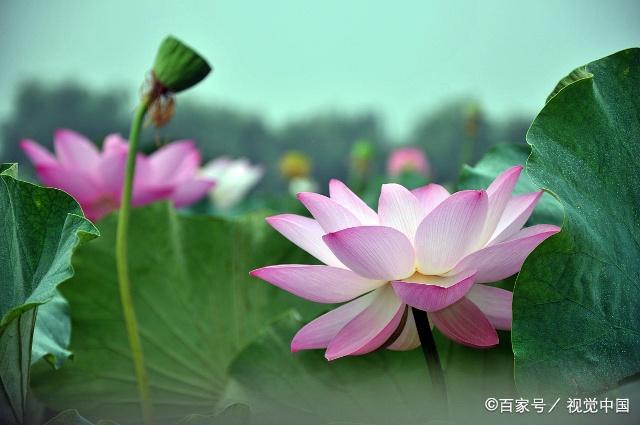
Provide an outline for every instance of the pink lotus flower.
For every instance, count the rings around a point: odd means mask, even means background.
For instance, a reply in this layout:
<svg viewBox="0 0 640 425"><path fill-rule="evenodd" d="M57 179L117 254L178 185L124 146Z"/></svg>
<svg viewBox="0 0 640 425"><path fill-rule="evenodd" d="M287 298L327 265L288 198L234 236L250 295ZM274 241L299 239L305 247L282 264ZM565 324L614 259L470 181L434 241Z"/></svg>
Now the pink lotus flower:
<svg viewBox="0 0 640 425"><path fill-rule="evenodd" d="M522 168L518 166L505 170L486 190L467 190L450 194L442 186L432 184L410 191L397 184L383 184L377 213L338 180L330 181L330 197L312 193L300 193L298 197L316 219L287 214L266 218L269 224L291 241L327 265L276 265L253 270L251 274L305 299L322 303L339 303L353 300L310 322L296 334L291 344L292 351L326 348L326 358L330 360L349 355L361 355L383 347L395 350L413 349L420 344L410 306L427 312L431 323L452 340L471 347L484 348L498 345L497 329L510 330L512 292L486 285L517 273L528 255L544 240L560 230L557 226L543 224L522 228L543 192L536 192L515 196L511 195Z"/></svg>
<svg viewBox="0 0 640 425"><path fill-rule="evenodd" d="M410 171L428 177L430 170L430 166L426 157L423 151L414 147L404 147L393 150L389 156L387 166L387 172L390 177L397 177L404 172Z"/></svg>
<svg viewBox="0 0 640 425"><path fill-rule="evenodd" d="M46 185L66 191L78 201L87 217L95 221L119 207L128 150L128 142L119 135L113 134L106 137L101 152L85 137L71 130L59 129L54 134L55 156L32 140L22 140L21 147L34 165L39 178ZM140 206L162 199L170 199L176 207L187 206L204 196L215 185L212 180L197 177L200 163L200 155L192 141L177 141L162 147L148 157L141 154L137 154L132 202L134 206Z"/></svg>

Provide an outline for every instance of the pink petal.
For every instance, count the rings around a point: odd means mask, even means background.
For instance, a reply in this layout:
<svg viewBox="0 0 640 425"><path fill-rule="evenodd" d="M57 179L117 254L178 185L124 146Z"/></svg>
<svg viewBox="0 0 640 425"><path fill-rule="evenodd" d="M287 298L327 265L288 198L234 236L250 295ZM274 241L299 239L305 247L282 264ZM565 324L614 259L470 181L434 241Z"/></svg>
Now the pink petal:
<svg viewBox="0 0 640 425"><path fill-rule="evenodd" d="M112 147L106 148L98 165L96 174L98 182L102 189L116 199L120 200L126 165L128 148L127 150L126 146L124 150L119 147L115 147L113 142L110 143Z"/></svg>
<svg viewBox="0 0 640 425"><path fill-rule="evenodd" d="M486 247L467 256L460 261L451 272L451 274L462 273L466 271L476 270L476 283L494 282L510 276L518 272L527 256L541 243L547 238L560 231L559 227L552 225L540 224L523 229L511 238L503 242Z"/></svg>
<svg viewBox="0 0 640 425"><path fill-rule="evenodd" d="M199 171L201 160L201 156L199 151L194 148L192 151L187 154L183 160L180 165L174 172L172 176L171 180L178 184L186 181L191 180L196 177ZM208 177L206 178L210 180L215 180Z"/></svg>
<svg viewBox="0 0 640 425"><path fill-rule="evenodd" d="M369 306L367 307L344 327L338 333L331 341L328 346L325 355L328 360L332 360L349 355L359 355L368 353L381 347L391 336L396 330L400 323L406 307L395 295L391 287L387 285L375 291L376 296Z"/></svg>
<svg viewBox="0 0 640 425"><path fill-rule="evenodd" d="M415 235L418 225L424 216L419 202L415 195L399 184L384 184L382 186L378 209L381 225L394 228L402 232L408 237L410 241L414 240Z"/></svg>
<svg viewBox="0 0 640 425"><path fill-rule="evenodd" d="M511 198L511 194L517 182L523 168L522 166L514 166L501 173L491 184L487 189L488 201L488 205L487 214L484 227L481 235L478 241L478 247L484 246L494 232L507 204Z"/></svg>
<svg viewBox="0 0 640 425"><path fill-rule="evenodd" d="M126 155L128 152L128 141L118 134L110 134L105 137L102 150L103 152L103 157L106 155Z"/></svg>
<svg viewBox="0 0 640 425"><path fill-rule="evenodd" d="M386 283L385 281L366 279L349 270L321 265L275 265L254 270L249 273L293 294L311 301L322 303L336 303L348 301L373 290Z"/></svg>
<svg viewBox="0 0 640 425"><path fill-rule="evenodd" d="M20 146L21 148L34 165L34 166L53 165L57 164L56 158L46 149L34 141L33 140L25 139L20 142Z"/></svg>
<svg viewBox="0 0 640 425"><path fill-rule="evenodd" d="M197 152L193 141L177 141L168 144L159 149L149 156L149 162L152 170L153 176L155 182L172 181L175 177L176 170L181 170L184 161L192 156L193 152Z"/></svg>
<svg viewBox="0 0 640 425"><path fill-rule="evenodd" d="M203 197L212 189L215 184L213 181L204 179L193 179L179 184L171 195L171 198L176 208L180 208L191 204L197 201Z"/></svg>
<svg viewBox="0 0 640 425"><path fill-rule="evenodd" d="M36 171L40 180L42 181L44 185L56 188L65 191L80 203L84 210L91 203L102 195L99 188L97 188L92 179L80 170L69 170L58 164L52 164L50 165L42 165L36 167Z"/></svg>
<svg viewBox="0 0 640 425"><path fill-rule="evenodd" d="M364 225L375 225L379 224L378 216L375 211L371 208L354 193L342 182L336 179L332 179L329 184L330 198L332 199L347 209Z"/></svg>
<svg viewBox="0 0 640 425"><path fill-rule="evenodd" d="M429 214L425 218L418 227L416 234L415 245L419 271L426 275L437 275L442 274L452 269L456 263L473 249L483 227L487 209L487 194L483 191L463 191L452 194Z"/></svg>
<svg viewBox="0 0 640 425"><path fill-rule="evenodd" d="M328 265L338 267L345 267L334 255L322 239L325 233L317 221L309 218L291 214L284 214L268 217L266 220L269 224L289 240L322 262Z"/></svg>
<svg viewBox="0 0 640 425"><path fill-rule="evenodd" d="M169 198L174 191L174 187L170 186L160 187L151 187L147 188L143 187L134 187L132 199L132 205L135 207L146 205L150 203Z"/></svg>
<svg viewBox="0 0 640 425"><path fill-rule="evenodd" d="M373 279L386 280L387 281L406 278L414 273L415 257L413 247L404 234L393 228L381 226L362 226L347 229L325 235L323 239L327 245L340 261L359 275Z"/></svg>
<svg viewBox="0 0 640 425"><path fill-rule="evenodd" d="M79 133L66 129L57 129L54 134L54 144L57 157L61 165L70 170L81 170L90 172L94 172L99 163L100 155L96 146L88 139Z"/></svg>
<svg viewBox="0 0 640 425"><path fill-rule="evenodd" d="M456 303L440 311L429 313L429 317L435 326L445 335L451 339L461 344L476 348L488 348L497 345L499 341L497 333L494 328L478 307L466 298L463 298Z"/></svg>
<svg viewBox="0 0 640 425"><path fill-rule="evenodd" d="M395 341L386 348L396 351L405 351L414 349L420 346L420 342L416 327L415 321L413 315L412 309L409 307L407 314L407 320L400 334Z"/></svg>
<svg viewBox="0 0 640 425"><path fill-rule="evenodd" d="M310 192L301 192L297 194L298 198L318 222L326 233L342 230L346 228L358 226L361 224L354 214L337 202L323 195Z"/></svg>
<svg viewBox="0 0 640 425"><path fill-rule="evenodd" d="M482 312L496 329L505 330L511 330L512 322L512 301L513 293L507 290L502 289L481 284L477 284L472 287L466 297L474 303Z"/></svg>
<svg viewBox="0 0 640 425"><path fill-rule="evenodd" d="M341 306L317 318L306 325L297 332L291 343L291 351L295 352L300 350L309 349L326 348L330 342L338 333L344 327L374 301L378 295L376 290Z"/></svg>
<svg viewBox="0 0 640 425"><path fill-rule="evenodd" d="M118 209L119 207L119 199L114 199L109 197L105 197L96 200L89 204L82 205L83 212L88 219L95 222L99 220L104 216L109 213Z"/></svg>
<svg viewBox="0 0 640 425"><path fill-rule="evenodd" d="M522 228L531 215L543 192L540 191L512 197L507 204L500 220L490 240L490 244L495 244L503 241L512 236Z"/></svg>
<svg viewBox="0 0 640 425"><path fill-rule="evenodd" d="M153 172L149 159L141 154L136 155L136 164L134 181L132 202L134 206L142 206L160 200L169 198L175 190L175 185L171 182L158 182L154 180Z"/></svg>
<svg viewBox="0 0 640 425"><path fill-rule="evenodd" d="M450 196L449 192L442 186L437 184L429 184L413 190L412 193L415 195L419 202L422 210L423 217L430 213L437 206Z"/></svg>
<svg viewBox="0 0 640 425"><path fill-rule="evenodd" d="M474 282L474 273L463 273L463 274L448 276L426 276L417 274L402 281L393 281L392 285L397 296L405 303L421 310L430 312L443 309L456 302L467 294Z"/></svg>

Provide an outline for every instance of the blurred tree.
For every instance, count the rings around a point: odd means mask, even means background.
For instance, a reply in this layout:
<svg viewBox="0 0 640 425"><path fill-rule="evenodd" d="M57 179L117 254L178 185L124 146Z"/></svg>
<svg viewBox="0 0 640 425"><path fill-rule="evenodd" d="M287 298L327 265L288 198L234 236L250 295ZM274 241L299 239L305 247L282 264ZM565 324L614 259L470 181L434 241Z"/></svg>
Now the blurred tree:
<svg viewBox="0 0 640 425"><path fill-rule="evenodd" d="M532 122L534 117L522 115L523 116L518 116L510 117L506 120L495 124L496 128L496 135L494 139L496 143L506 142L519 143L526 143L525 138L526 133Z"/></svg>
<svg viewBox="0 0 640 425"><path fill-rule="evenodd" d="M53 132L57 128L70 128L88 136L93 140L101 141L107 134L114 132L127 133L130 110L126 109L130 99L126 92L120 89L99 92L90 90L74 82L67 82L53 86L35 81L25 82L18 90L12 113L0 128L0 140L3 147L0 151L2 162L14 162L27 163L26 159L19 146L20 139L31 138L51 149Z"/></svg>
<svg viewBox="0 0 640 425"><path fill-rule="evenodd" d="M243 113L227 107L208 104L201 102L192 101L178 104L175 114L171 122L165 127L161 129L162 138L168 141L187 138L196 140L204 160L208 160L220 156L236 157L241 156L247 157L254 162L265 162L264 154L271 149L272 139L269 130L261 118L255 115ZM275 156L271 155L270 160Z"/></svg>
<svg viewBox="0 0 640 425"><path fill-rule="evenodd" d="M447 182L456 179L460 168L463 163L474 164L495 142L517 142L524 143L524 135L527 128L522 126L523 119L519 118L516 122L509 119L498 125L488 119L478 103L462 99L445 105L436 111L425 115L418 120L409 139L409 144L424 147L433 168L433 180L441 182Z"/></svg>
<svg viewBox="0 0 640 425"><path fill-rule="evenodd" d="M143 133L142 150L150 151L163 144L176 139L194 139L202 153L203 162L219 156L248 157L252 162L264 164L266 173L257 190L267 197L286 191L287 183L278 170L278 161L284 152L294 150L306 154L312 162L311 178L319 183L321 190L326 191L329 178L338 178L347 182L351 165L352 148L358 140L365 140L372 153L365 178L379 187L378 176L384 176L384 165L390 150L398 146L398 141L392 142L385 134L380 117L373 113L345 114L336 112L312 115L292 120L279 128L271 129L259 115L242 112L201 99L200 101L189 100L178 103L173 121L159 131L148 127ZM57 128L66 127L79 131L100 144L105 135L116 131L126 136L133 101L130 90L116 89L101 91L87 88L74 81L55 85L30 80L20 87L13 103L14 109L0 128L0 161L28 163L19 148L19 140L31 138L51 148L53 131ZM449 103L419 119L406 143L424 148L433 168L433 181L452 182L456 178L462 161L474 163L495 142L524 142L524 135L531 120L525 117L490 122L477 103L464 100ZM372 194L370 198L374 201L378 198Z"/></svg>

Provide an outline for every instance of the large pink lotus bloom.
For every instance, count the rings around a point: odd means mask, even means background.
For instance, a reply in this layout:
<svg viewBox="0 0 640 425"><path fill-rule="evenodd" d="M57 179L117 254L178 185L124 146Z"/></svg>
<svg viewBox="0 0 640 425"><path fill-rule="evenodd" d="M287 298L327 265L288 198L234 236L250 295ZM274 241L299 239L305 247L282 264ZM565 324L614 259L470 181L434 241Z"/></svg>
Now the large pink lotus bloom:
<svg viewBox="0 0 640 425"><path fill-rule="evenodd" d="M394 150L390 153L387 164L387 172L390 177L396 177L400 175L404 172L410 171L428 177L430 170L430 165L423 151L414 147L402 147Z"/></svg>
<svg viewBox="0 0 640 425"><path fill-rule="evenodd" d="M291 344L292 351L326 348L326 358L330 360L349 355L361 355L383 347L395 350L407 350L417 347L420 343L410 306L427 312L431 323L452 340L471 347L484 348L498 345L497 329L511 329L511 292L488 285L518 272L527 256L544 240L560 230L557 226L543 224L522 228L543 192L511 196L522 168L518 166L507 170L497 177L487 190L467 190L450 194L440 185L432 184L410 191L398 184L383 184L377 213L338 180L330 181L330 198L314 193L300 193L298 197L316 219L287 214L266 218L269 224L291 241L327 265L276 265L253 270L251 274L305 299L322 303L338 303L350 301L310 322L296 334Z"/></svg>
<svg viewBox="0 0 640 425"><path fill-rule="evenodd" d="M54 132L55 156L43 147L31 140L20 141L22 149L33 163L39 178L46 185L66 191L78 201L87 217L95 221L110 212L119 208L128 151L128 141L116 134L106 136L101 153L92 142L80 134L68 129L60 129ZM171 143L159 149L149 156L138 154L136 160L136 171L134 179L132 200L133 206L139 206L163 199L170 199L176 207L186 206L205 196L214 184L213 180L198 177L200 162L200 154L192 141L184 140Z"/></svg>

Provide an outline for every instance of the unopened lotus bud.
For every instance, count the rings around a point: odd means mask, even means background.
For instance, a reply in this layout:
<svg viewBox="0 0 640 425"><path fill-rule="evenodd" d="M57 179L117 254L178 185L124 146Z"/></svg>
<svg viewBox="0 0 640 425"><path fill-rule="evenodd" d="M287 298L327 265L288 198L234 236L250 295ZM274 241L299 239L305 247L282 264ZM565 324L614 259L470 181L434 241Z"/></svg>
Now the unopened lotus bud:
<svg viewBox="0 0 640 425"><path fill-rule="evenodd" d="M351 151L351 167L356 176L362 177L368 170L375 157L375 149L372 143L364 139L359 139L353 145Z"/></svg>

